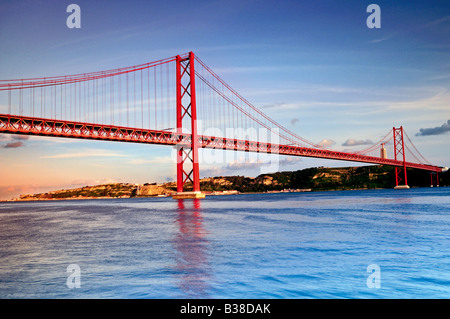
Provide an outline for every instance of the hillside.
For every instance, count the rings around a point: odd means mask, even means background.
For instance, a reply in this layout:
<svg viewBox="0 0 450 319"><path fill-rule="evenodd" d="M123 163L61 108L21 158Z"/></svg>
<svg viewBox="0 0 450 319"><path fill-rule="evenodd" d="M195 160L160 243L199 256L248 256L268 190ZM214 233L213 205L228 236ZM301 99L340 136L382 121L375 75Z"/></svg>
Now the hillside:
<svg viewBox="0 0 450 319"><path fill-rule="evenodd" d="M240 176L226 176L204 179L200 181L202 191L211 191L236 190L240 192L256 192L279 191L287 189L312 189L313 191L334 190L364 189L385 188L394 188L395 175L394 168L385 166L363 166L359 167L328 168L326 167L311 168L295 171L278 172L271 174L264 174L260 175L255 178ZM430 177L428 172L416 170L408 170L408 185L411 187L430 187ZM440 186L450 185L449 174L447 173L440 174Z"/></svg>
<svg viewBox="0 0 450 319"><path fill-rule="evenodd" d="M21 195L17 200L25 201L38 200L77 199L106 198L118 198L141 197L146 197L164 195L170 195L173 191L164 187L164 186L153 184L146 184L142 185L125 183L112 183L93 186L86 186L79 188L64 190L66 189L46 193Z"/></svg>
<svg viewBox="0 0 450 319"><path fill-rule="evenodd" d="M19 200L38 200L61 199L75 199L98 198L112 198L131 197L134 189L137 187L133 184L119 183L111 183L113 184L108 184L93 186L87 186L80 188L59 190L46 193L36 194L30 194L20 195Z"/></svg>
<svg viewBox="0 0 450 319"><path fill-rule="evenodd" d="M200 184L202 191L209 193L213 192L236 191L240 193L259 192L270 192L288 190L298 191L303 190L321 191L328 190L366 189L383 188L392 188L394 184L394 168L385 166L364 166L360 167L352 167L332 168L322 167L260 175L256 177L228 176L212 177L201 179ZM176 192L176 182L161 184L154 183L141 185L125 183L116 183L62 190L39 194L25 194L14 200L20 201L43 200L72 199L113 198L168 196ZM430 187L430 173L417 170L408 170L408 185L412 187ZM440 174L440 186L450 185L450 174L447 172ZM185 189L190 190L193 186L187 183Z"/></svg>

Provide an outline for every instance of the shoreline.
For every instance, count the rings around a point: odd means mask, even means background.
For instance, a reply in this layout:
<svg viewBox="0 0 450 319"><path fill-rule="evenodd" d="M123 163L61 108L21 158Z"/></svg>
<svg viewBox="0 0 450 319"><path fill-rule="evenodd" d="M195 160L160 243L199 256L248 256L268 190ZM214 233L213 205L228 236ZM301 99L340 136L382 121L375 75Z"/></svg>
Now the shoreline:
<svg viewBox="0 0 450 319"><path fill-rule="evenodd" d="M353 188L351 189L340 189L318 190L311 189L289 190L272 191L260 192L240 192L236 191L214 192L204 192L206 196L215 196L234 195L257 194L281 194L294 193L317 192L347 191L372 190L377 190L392 189L390 188ZM169 195L157 195L155 196L132 196L110 197L80 197L58 198L52 198L30 199L20 199L0 200L0 203L25 202L41 202L56 201L79 200L90 200L113 199L119 199L142 198L166 198L171 196ZM430 187L411 187L412 189L421 188L432 188ZM445 186L441 186L438 188L447 187Z"/></svg>
<svg viewBox="0 0 450 319"><path fill-rule="evenodd" d="M234 176L225 176L205 177L200 180L202 192L207 196L233 195L240 194L269 194L303 192L332 191L378 189L393 189L394 171L392 167L377 165L375 166L341 167L315 167L298 170L261 174L256 177L251 177L238 175ZM169 197L176 192L176 182L158 183L147 183L141 184L121 182L114 182L105 184L58 190L32 194L21 194L17 197L8 199L0 200L0 202L7 202L69 200L108 199L154 197ZM430 187L430 179L427 172L410 170L408 182L410 188L423 187ZM443 173L440 177L440 186L450 185L450 173Z"/></svg>

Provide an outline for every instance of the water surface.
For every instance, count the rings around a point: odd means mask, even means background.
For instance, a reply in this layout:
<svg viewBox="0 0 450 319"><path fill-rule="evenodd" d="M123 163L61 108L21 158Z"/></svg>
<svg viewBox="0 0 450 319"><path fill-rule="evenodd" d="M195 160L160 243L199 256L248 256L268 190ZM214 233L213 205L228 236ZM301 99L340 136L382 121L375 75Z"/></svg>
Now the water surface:
<svg viewBox="0 0 450 319"><path fill-rule="evenodd" d="M0 298L450 298L450 188L423 188L404 190L380 190L211 196L201 200L174 200L170 198L156 198L0 203ZM66 268L73 263L81 267L80 288L68 289ZM380 288L368 288L368 265L377 265L380 270Z"/></svg>

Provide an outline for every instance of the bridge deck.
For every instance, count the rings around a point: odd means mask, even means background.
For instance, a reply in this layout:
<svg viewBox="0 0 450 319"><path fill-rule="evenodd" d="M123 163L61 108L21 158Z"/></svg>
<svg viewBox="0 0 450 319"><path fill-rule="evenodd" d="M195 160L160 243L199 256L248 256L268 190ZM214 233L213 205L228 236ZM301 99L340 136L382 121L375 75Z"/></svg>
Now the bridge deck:
<svg viewBox="0 0 450 319"><path fill-rule="evenodd" d="M135 128L110 125L106 125L30 117L0 114L0 133L7 133L46 136L125 142L191 146L191 134L177 133L169 131L153 130ZM402 161L358 154L342 152L324 149L317 149L291 145L285 145L236 139L199 135L199 147L238 151L255 152L328 159L367 163L402 167L404 163ZM406 167L441 173L442 167L410 162L405 162Z"/></svg>

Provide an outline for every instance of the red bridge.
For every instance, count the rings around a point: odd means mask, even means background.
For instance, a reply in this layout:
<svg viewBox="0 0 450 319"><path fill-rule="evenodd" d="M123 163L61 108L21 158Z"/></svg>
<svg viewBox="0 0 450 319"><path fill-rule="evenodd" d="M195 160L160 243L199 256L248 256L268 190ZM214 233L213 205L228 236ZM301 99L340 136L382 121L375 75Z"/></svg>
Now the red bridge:
<svg viewBox="0 0 450 319"><path fill-rule="evenodd" d="M309 141L299 136L277 123L236 92L194 54L190 52L185 54L149 63L112 70L64 76L0 81L0 104L8 105L8 114L0 114L0 133L7 133L169 145L177 147L177 189L182 197L186 182L192 182L194 194L189 192L188 196L200 197L198 148L207 148L321 158L395 166L396 187L407 187L407 167L429 171L439 184L438 175L444 168L430 164L415 147L402 127L390 129L384 137L369 148L351 153L335 151ZM393 141L393 158L387 158L384 145ZM198 133L201 124L203 134Z"/></svg>

